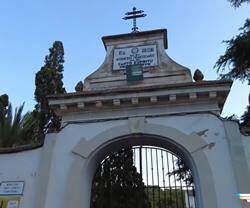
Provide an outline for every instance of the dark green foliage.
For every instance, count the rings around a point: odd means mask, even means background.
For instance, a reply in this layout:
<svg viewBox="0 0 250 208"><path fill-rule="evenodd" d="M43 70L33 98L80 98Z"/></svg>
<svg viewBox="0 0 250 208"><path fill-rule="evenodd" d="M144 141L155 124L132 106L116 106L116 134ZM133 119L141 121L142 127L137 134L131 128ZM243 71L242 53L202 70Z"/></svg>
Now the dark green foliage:
<svg viewBox="0 0 250 208"><path fill-rule="evenodd" d="M234 114L230 116L226 116L224 119L228 120L233 121L239 122L239 117L236 115Z"/></svg>
<svg viewBox="0 0 250 208"><path fill-rule="evenodd" d="M250 0L228 0L234 7L238 7L243 3L249 3L250 1Z"/></svg>
<svg viewBox="0 0 250 208"><path fill-rule="evenodd" d="M244 127L249 127L250 129L250 106L247 106L247 108L243 115L242 114L241 121L242 121L241 126Z"/></svg>
<svg viewBox="0 0 250 208"><path fill-rule="evenodd" d="M240 28L241 32L240 34L230 40L223 42L227 43L227 48L225 54L221 56L216 63L215 68L217 68L217 72L225 72L226 68L229 72L220 74L220 79L238 79L243 81L247 80L250 85L250 21L248 18L243 26L244 27ZM241 118L241 127L250 127L250 108L248 105L247 109ZM243 3L250 3L250 0L227 0L235 7L239 7ZM233 116L228 119L235 120Z"/></svg>
<svg viewBox="0 0 250 208"><path fill-rule="evenodd" d="M26 113L26 114L22 116L22 112L23 110L24 104L20 107L15 109L15 112L13 116L12 107L10 103L6 103L7 100L0 99L0 147L11 147L30 143L35 142L36 139L35 130L37 126L37 120L33 117L32 113Z"/></svg>
<svg viewBox="0 0 250 208"><path fill-rule="evenodd" d="M183 159L182 158L178 158L175 162L176 169L169 174L171 175L175 175L177 180L181 180L185 182L188 185L192 185L194 183L192 174L190 169Z"/></svg>
<svg viewBox="0 0 250 208"><path fill-rule="evenodd" d="M0 103L2 110L2 115L6 115L8 106L9 104L9 98L7 94L4 94L0 96Z"/></svg>
<svg viewBox="0 0 250 208"><path fill-rule="evenodd" d="M4 107L8 107L9 102L9 98L7 94L4 94L0 96L0 102L3 106Z"/></svg>
<svg viewBox="0 0 250 208"><path fill-rule="evenodd" d="M64 50L62 42L58 41L56 41L53 43L53 47L49 49L50 54L45 57L45 66L54 70L60 73L57 74L59 74L63 72L64 54ZM61 91L62 91L63 84L62 81L63 76L59 76L58 83L61 86L56 90Z"/></svg>
<svg viewBox="0 0 250 208"><path fill-rule="evenodd" d="M133 164L133 152L131 148L127 148L129 149L124 149L105 159L97 171L93 181L92 188L91 208L149 208L150 206L148 199L146 195L144 184L142 180L142 176L137 172L136 168Z"/></svg>
<svg viewBox="0 0 250 208"><path fill-rule="evenodd" d="M248 81L248 84L250 84L250 21L248 18L245 22L244 27L240 28L241 32L240 34L230 40L226 41L227 47L225 54L221 56L216 63L215 68L217 68L217 72L224 72L227 68L229 72L220 74L220 78L225 79L238 79L244 81ZM250 108L248 105L247 109L241 118L241 127L250 127ZM243 3L250 3L250 0L227 0L235 7L239 7ZM233 120L239 120L234 118L233 116L227 118Z"/></svg>
<svg viewBox="0 0 250 208"><path fill-rule="evenodd" d="M186 208L185 199L185 191L178 189L165 189L165 190L157 186L150 186L146 188L147 190L148 196L151 206L151 207L156 208Z"/></svg>
<svg viewBox="0 0 250 208"><path fill-rule="evenodd" d="M32 113L27 113L22 117L23 105L15 110L14 117L12 114L12 107L8 100L8 96L4 95L0 96L0 147L9 147L27 144L37 143L41 143L43 138L45 134L49 130L58 130L60 127L60 119L49 107L47 97L49 95L64 93L65 91L62 80L63 78L63 74L64 52L62 43L59 41L55 41L51 49L49 49L50 53L49 55L45 57L45 63L43 67L37 72L35 80L36 87L35 92L35 98L37 102L35 109Z"/></svg>
<svg viewBox="0 0 250 208"><path fill-rule="evenodd" d="M224 41L228 44L225 54L221 56L220 57L216 63L215 68L217 68L218 73L219 72L225 72L226 68L229 72L220 74L220 78L223 79L239 79L243 81L246 80L250 81L250 20L248 19L247 18L245 25L240 29L242 32L234 38L230 39L232 40Z"/></svg>
<svg viewBox="0 0 250 208"><path fill-rule="evenodd" d="M45 57L45 63L43 67L36 73L35 82L36 87L35 92L35 98L37 102L34 113L35 113L37 118L40 121L39 126L39 130L41 134L45 134L49 130L58 130L60 127L60 120L57 116L49 107L48 103L47 96L50 95L65 93L65 89L63 87L63 75L64 51L62 42L56 40L53 45L49 50L50 54Z"/></svg>

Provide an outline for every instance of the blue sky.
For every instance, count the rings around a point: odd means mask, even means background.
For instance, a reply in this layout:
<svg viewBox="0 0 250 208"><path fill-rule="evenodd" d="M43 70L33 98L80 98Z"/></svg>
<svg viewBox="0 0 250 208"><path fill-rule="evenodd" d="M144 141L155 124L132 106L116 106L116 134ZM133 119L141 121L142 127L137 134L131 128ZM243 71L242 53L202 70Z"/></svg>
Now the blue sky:
<svg viewBox="0 0 250 208"><path fill-rule="evenodd" d="M32 110L34 103L34 82L35 74L43 64L44 58L54 41L59 40L64 43L65 56L64 83L68 92L73 91L76 83L98 68L104 59L105 51L101 40L101 36L131 32L131 22L122 20L123 15L134 6L147 12L147 17L138 21L140 30L149 30L163 28L167 28L169 48L167 52L169 56L179 63L191 69L192 73L198 68L204 73L206 80L215 80L218 76L213 67L219 56L224 53L226 45L221 42L228 39L239 33L238 29L243 25L245 19L250 16L250 5L244 4L238 9L233 8L227 0L191 0L187 1L179 0L168 1L164 0L124 0L118 1L112 0L100 1L74 0L70 1L66 0L1 0L0 9L0 94L7 93L13 105L17 106L25 102L25 110ZM249 89L248 83L235 82L224 109L223 116L234 114L240 116L246 108Z"/></svg>

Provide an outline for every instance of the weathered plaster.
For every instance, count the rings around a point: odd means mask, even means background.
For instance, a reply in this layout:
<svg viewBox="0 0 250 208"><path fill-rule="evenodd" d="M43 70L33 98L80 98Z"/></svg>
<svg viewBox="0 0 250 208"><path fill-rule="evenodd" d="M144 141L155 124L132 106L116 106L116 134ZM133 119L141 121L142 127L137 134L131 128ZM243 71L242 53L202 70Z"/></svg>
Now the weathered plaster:
<svg viewBox="0 0 250 208"><path fill-rule="evenodd" d="M227 121L225 122L224 122L226 134L226 137L228 141L228 144L231 158L233 169L233 173L234 173L237 186L237 193L250 193L250 172L248 167L248 163L243 144L242 137L242 136L239 130L239 126L238 123L231 121ZM249 207L249 204L243 204L242 202L242 207L246 208Z"/></svg>
<svg viewBox="0 0 250 208"><path fill-rule="evenodd" d="M208 81L192 82L190 70L176 63L168 57L165 51L167 47L166 31L162 30L141 33L104 37L104 42L107 53L104 62L99 69L85 79L83 92L69 93L51 96L49 100L50 106L58 112L62 117L63 128L56 134L47 134L43 148L20 154L16 153L12 155L0 155L0 180L12 179L10 180L21 179L26 180L27 188L20 208L48 208L55 207L66 208L70 207L79 208L89 208L91 193L91 185L94 174L100 162L109 154L126 146L137 145L150 145L169 149L185 159L191 168L194 177L196 188L197 208L246 208L234 194L238 192L249 192L250 146L250 138L241 135L236 124L232 122L226 122L211 113L219 115L222 109L231 86L232 81ZM113 51L116 47L135 46L152 43L157 45L159 65L152 68L144 68L144 81L132 84L126 81L126 77L123 71L112 72L112 65ZM28 161L28 167L22 165ZM11 166L11 170L6 169Z"/></svg>
<svg viewBox="0 0 250 208"><path fill-rule="evenodd" d="M34 200L33 200L36 196L37 185L37 181L39 177L39 163L41 152L41 148L39 149L30 150L19 152L20 153L2 154L0 156L0 182L5 181L24 181L24 186L23 195L19 196L21 197L21 201L20 208L31 208L36 207L36 204Z"/></svg>
<svg viewBox="0 0 250 208"><path fill-rule="evenodd" d="M45 206L47 198L48 185L51 172L50 169L51 171L52 160L53 152L56 140L56 134L47 134L41 154L40 163L38 171L38 175L37 186L36 192L35 201L34 199L37 208L45 208Z"/></svg>
<svg viewBox="0 0 250 208"><path fill-rule="evenodd" d="M83 175L87 174L93 175L101 159L109 153L111 147L112 145L112 152L121 145L127 145L135 142L134 145L143 144L162 146L166 148L166 143L174 143L173 148L174 146L175 151L179 151L177 146L184 148L185 146L185 151L181 153L187 156L185 157L189 157L189 161L193 161L193 172L197 171L196 175L196 181L198 185L197 190L201 190L200 201L198 202L202 203L204 208L212 207L217 208L217 201L214 188L213 183L207 183L207 180L200 181L200 178L204 178L208 177L210 181L213 177L210 166L203 151L204 150L199 148L207 145L205 141L200 138L197 134L187 135L174 128L161 125L147 124L143 118L131 118L127 124L106 130L92 139L88 141L84 139L77 144L73 151L74 153L83 157L83 163L89 165L82 169L78 161L72 168L72 171L78 172L82 172ZM69 189L71 190L66 193L83 193L83 188L80 192L81 187L79 187L80 181L83 179L79 178L79 182L77 182L76 173L73 173L69 175L68 183L73 183L70 181L75 181L74 184L79 184ZM72 194L67 197L67 201L70 203L76 202L75 195ZM87 198L77 197L83 201L79 204L86 204ZM153 138L159 136L162 138L156 142L156 138L152 141ZM150 139L144 139L147 135L152 138L150 143ZM102 152L108 145L111 145L106 151ZM126 140L122 139L123 136L127 136ZM78 205L74 204L76 208L78 208ZM133 135L133 131L137 136ZM89 171L91 173L84 173ZM121 141L119 146L119 140ZM91 168L88 166L91 165Z"/></svg>
<svg viewBox="0 0 250 208"><path fill-rule="evenodd" d="M132 33L120 36L112 36L103 38L104 43L107 53L103 64L93 73L86 78L84 82L85 90L101 89L108 88L115 88L129 85L127 84L126 77L123 71L112 72L113 56L113 52L115 48L134 47L142 45L146 45L155 44L157 45L158 62L158 66L152 67L149 69L144 69L144 76L143 85L152 84L159 84L159 82L166 83L166 81L169 83L173 83L192 82L191 74L189 69L173 61L165 52L167 39L167 35L166 30L155 30L142 33L134 34Z"/></svg>

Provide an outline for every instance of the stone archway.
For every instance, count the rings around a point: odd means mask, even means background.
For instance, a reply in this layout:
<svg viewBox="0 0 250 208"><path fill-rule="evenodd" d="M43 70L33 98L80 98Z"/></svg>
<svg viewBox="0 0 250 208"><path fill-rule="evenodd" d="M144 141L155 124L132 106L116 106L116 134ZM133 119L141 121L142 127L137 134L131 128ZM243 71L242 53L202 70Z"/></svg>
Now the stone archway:
<svg viewBox="0 0 250 208"><path fill-rule="evenodd" d="M185 159L178 154L174 153L168 149L154 146L144 145L135 145L137 146L124 147L120 147L120 150L112 153L102 160L98 168L92 181L91 200L91 208L115 208L119 207L156 208L193 208L197 208L195 187L193 180L192 172L187 164ZM145 135L132 135L143 139Z"/></svg>
<svg viewBox="0 0 250 208"><path fill-rule="evenodd" d="M180 131L174 128L161 125L151 124L146 124L142 118L136 118L129 120L128 125L119 126L111 128L99 134L94 138L87 140L83 138L76 146L73 150L74 154L78 155L75 160L68 178L67 185L68 189L65 196L65 207L85 208L89 208L90 204L91 190L92 179L100 161L111 152L118 149L122 146L131 145L152 145L170 149L185 158L189 165L193 173L195 184L197 184L197 203L199 208L206 208L217 207L217 202L213 180L213 176L206 156L202 149L209 145L200 137L195 134L187 135Z"/></svg>

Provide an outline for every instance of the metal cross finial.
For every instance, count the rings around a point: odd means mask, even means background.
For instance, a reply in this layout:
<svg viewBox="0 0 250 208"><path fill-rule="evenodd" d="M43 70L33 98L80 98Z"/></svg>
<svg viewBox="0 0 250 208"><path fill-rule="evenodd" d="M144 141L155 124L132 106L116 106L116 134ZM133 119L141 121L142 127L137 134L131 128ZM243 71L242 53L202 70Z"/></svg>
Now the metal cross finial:
<svg viewBox="0 0 250 208"><path fill-rule="evenodd" d="M137 10L136 7L134 7L132 12L128 12L124 15L127 15L123 18L124 20L133 19L133 24L132 33L140 32L138 30L138 28L136 22L137 17L138 18L144 17L147 15L142 13L144 13L144 11L142 10Z"/></svg>

